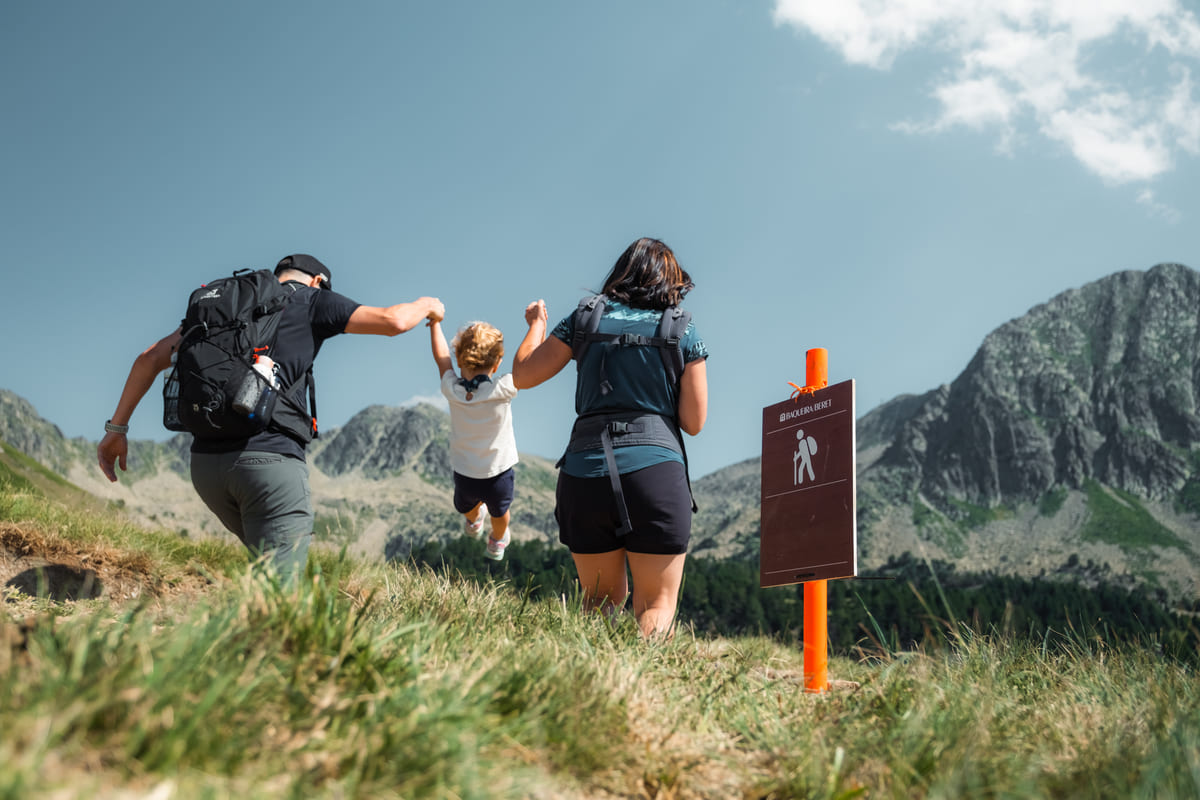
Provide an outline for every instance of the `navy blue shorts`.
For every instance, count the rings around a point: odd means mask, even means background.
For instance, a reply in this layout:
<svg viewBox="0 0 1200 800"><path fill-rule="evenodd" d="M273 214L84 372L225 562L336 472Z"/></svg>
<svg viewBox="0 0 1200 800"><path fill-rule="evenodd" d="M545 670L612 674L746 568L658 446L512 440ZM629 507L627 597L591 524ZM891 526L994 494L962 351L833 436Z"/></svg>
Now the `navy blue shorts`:
<svg viewBox="0 0 1200 800"><path fill-rule="evenodd" d="M559 541L574 553L597 554L623 549L633 553L675 555L687 553L692 517L692 500L683 463L672 461L658 464L619 476L632 528L631 532L622 538L616 535L620 521L609 477L578 478L560 471L557 485L555 516L560 528Z"/></svg>
<svg viewBox="0 0 1200 800"><path fill-rule="evenodd" d="M490 478L480 479L466 477L454 471L453 476L454 490L453 503L457 512L465 514L481 502L487 505L489 516L500 517L506 513L512 503L514 492L514 470L510 468L504 472Z"/></svg>

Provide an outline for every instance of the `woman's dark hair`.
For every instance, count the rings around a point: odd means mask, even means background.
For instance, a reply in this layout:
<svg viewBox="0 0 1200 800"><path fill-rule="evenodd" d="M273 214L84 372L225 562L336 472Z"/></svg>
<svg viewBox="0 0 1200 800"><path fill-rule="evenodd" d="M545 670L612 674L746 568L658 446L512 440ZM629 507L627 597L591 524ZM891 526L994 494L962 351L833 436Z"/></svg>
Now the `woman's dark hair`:
<svg viewBox="0 0 1200 800"><path fill-rule="evenodd" d="M633 307L660 310L679 304L694 285L690 275L680 267L671 249L659 239L641 238L631 244L617 260L604 283L602 291L605 295Z"/></svg>

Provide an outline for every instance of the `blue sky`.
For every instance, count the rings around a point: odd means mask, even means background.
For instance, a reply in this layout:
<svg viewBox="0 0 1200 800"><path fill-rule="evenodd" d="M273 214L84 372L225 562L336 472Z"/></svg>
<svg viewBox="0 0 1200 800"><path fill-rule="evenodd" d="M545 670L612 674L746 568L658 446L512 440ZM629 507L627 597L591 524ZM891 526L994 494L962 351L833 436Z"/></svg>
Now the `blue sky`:
<svg viewBox="0 0 1200 800"><path fill-rule="evenodd" d="M694 477L760 453L762 408L788 397L787 381L803 382L806 349L828 348L831 380L857 379L859 415L901 393L919 393L954 380L988 332L1056 294L1117 271L1174 261L1197 267L1200 27L1196 7L1167 0L952 2L681 0L605 2L93 3L0 4L0 255L5 283L0 295L0 386L24 396L68 435L99 439L135 354L177 325L193 286L241 267L270 267L286 253L310 252L332 267L337 290L373 306L434 294L446 302L449 328L483 318L502 328L513 351L524 332L522 308L541 296L555 322L600 282L627 243L644 234L665 239L697 282L687 303L710 350L710 423L689 445ZM438 393L427 333L423 327L395 339L346 336L327 343L316 369L321 424L335 427L369 404L395 405ZM521 451L557 458L572 419L573 374L569 371L515 401ZM132 436L165 439L157 388L134 416Z"/></svg>

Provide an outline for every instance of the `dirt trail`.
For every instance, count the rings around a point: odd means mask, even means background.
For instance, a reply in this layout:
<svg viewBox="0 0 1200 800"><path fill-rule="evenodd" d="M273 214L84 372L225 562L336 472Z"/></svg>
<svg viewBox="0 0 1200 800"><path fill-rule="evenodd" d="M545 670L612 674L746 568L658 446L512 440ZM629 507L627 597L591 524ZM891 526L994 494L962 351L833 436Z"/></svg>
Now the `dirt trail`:
<svg viewBox="0 0 1200 800"><path fill-rule="evenodd" d="M57 601L71 601L105 598L118 603L145 598L160 598L200 591L207 582L203 577L183 571L169 579L158 571L149 556L142 553L121 550L103 545L83 545L46 532L33 525L0 522L0 583L7 598L14 598L16 590L27 596L41 596Z"/></svg>

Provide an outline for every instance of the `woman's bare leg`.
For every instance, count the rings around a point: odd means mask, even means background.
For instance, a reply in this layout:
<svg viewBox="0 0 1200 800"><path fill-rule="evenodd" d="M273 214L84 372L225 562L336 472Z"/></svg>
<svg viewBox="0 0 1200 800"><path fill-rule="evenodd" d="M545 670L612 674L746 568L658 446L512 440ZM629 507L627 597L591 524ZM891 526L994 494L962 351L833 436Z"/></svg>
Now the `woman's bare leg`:
<svg viewBox="0 0 1200 800"><path fill-rule="evenodd" d="M666 555L635 553L627 553L633 586L633 610L643 635L648 637L658 634L671 635L680 591L686 554Z"/></svg>
<svg viewBox="0 0 1200 800"><path fill-rule="evenodd" d="M618 609L623 606L628 593L628 579L626 569L626 553L624 548L606 553L596 554L586 554L572 553L585 603L586 609L590 611L599 608L606 610Z"/></svg>

